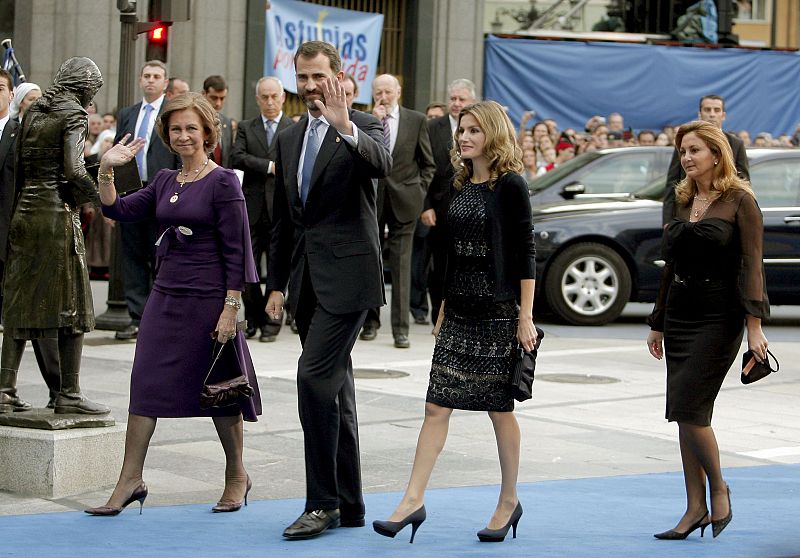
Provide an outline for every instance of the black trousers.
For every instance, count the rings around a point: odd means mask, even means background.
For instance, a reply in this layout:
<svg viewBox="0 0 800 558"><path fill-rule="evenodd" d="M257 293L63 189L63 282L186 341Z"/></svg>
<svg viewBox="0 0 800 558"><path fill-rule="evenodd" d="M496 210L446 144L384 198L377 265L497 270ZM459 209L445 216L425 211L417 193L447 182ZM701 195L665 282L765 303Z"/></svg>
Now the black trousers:
<svg viewBox="0 0 800 558"><path fill-rule="evenodd" d="M431 314L432 322L435 324L438 317L441 304L444 298L445 278L447 260L448 244L448 238L443 227L439 226L431 227L427 238L431 257L432 264L428 272L428 287L430 295L431 305ZM445 222L441 218L437 212L437 222Z"/></svg>
<svg viewBox="0 0 800 558"><path fill-rule="evenodd" d="M249 327L261 328L263 332L272 335L276 335L280 332L282 321L268 317L265 310L267 299L260 281L258 284L246 283L242 298L244 306L244 314ZM263 255L269 251L271 225L266 204L263 204L261 215L255 223L250 223L250 236L254 259L258 271L259 279L263 277L261 264Z"/></svg>
<svg viewBox="0 0 800 558"><path fill-rule="evenodd" d="M413 237L411 266L410 303L410 311L416 317L426 317L429 311L428 296L428 274L431 257L428 241L429 227L418 220ZM433 318L435 323L435 315Z"/></svg>
<svg viewBox="0 0 800 558"><path fill-rule="evenodd" d="M155 243L157 239L157 222L154 218L141 221L120 223L123 252L123 282L125 299L133 324L138 326L148 297L152 286L155 273Z"/></svg>
<svg viewBox="0 0 800 558"><path fill-rule="evenodd" d="M301 289L298 307L293 312L303 348L298 364L297 382L299 414L304 434L306 481L306 500L305 511L340 508L343 520L363 518L365 510L362 492L356 404L351 352L364 321L366 310L345 314L331 314L320 306L306 271Z"/></svg>

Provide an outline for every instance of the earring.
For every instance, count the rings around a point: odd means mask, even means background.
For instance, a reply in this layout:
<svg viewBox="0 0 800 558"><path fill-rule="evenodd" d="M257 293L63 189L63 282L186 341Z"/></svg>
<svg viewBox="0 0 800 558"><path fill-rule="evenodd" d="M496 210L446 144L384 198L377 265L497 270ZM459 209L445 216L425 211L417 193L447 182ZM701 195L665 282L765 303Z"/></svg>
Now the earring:
<svg viewBox="0 0 800 558"><path fill-rule="evenodd" d="M714 164L716 167L718 165L718 161L715 161Z"/></svg>

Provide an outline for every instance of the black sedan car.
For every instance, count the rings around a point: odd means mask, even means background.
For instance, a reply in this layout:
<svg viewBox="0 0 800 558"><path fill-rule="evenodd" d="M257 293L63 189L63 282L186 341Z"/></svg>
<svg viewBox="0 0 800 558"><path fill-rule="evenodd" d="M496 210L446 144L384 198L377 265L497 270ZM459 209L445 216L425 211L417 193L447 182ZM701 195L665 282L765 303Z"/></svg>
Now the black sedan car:
<svg viewBox="0 0 800 558"><path fill-rule="evenodd" d="M577 325L601 325L617 319L628 301L653 302L656 298L663 262L661 258L661 200L665 181L661 179L637 193L624 198L604 199L581 199L540 206L533 196L537 259L537 310L542 303L565 322ZM800 212L800 150L785 149L749 149L750 173L753 186L764 217L764 260L768 293L771 304L800 304Z"/></svg>
<svg viewBox="0 0 800 558"><path fill-rule="evenodd" d="M626 194L640 190L654 180L666 176L670 160L674 149L670 147L649 146L641 147L609 148L582 154L532 181L528 186L535 205L567 200L591 195Z"/></svg>

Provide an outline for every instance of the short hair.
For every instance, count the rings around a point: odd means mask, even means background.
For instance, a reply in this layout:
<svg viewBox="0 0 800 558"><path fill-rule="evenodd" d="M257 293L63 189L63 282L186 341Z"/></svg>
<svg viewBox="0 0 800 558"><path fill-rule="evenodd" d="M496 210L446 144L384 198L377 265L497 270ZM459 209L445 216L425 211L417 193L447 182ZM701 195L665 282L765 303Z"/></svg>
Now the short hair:
<svg viewBox="0 0 800 558"><path fill-rule="evenodd" d="M347 73L345 73L344 78L346 81L350 81L353 84L354 88L354 96L358 96L359 91L359 87L358 82L355 77L351 74Z"/></svg>
<svg viewBox="0 0 800 558"><path fill-rule="evenodd" d="M448 95L455 89L467 89L474 100L478 100L475 84L468 79L463 78L459 78L454 80L449 84L447 89Z"/></svg>
<svg viewBox="0 0 800 558"><path fill-rule="evenodd" d="M7 70L0 68L0 78L2 78L6 79L8 84L9 90L12 90L14 87L12 75Z"/></svg>
<svg viewBox="0 0 800 558"><path fill-rule="evenodd" d="M203 91L208 92L208 90L212 88L217 91L223 91L228 89L227 84L223 76L219 75L211 75L204 80L203 85Z"/></svg>
<svg viewBox="0 0 800 558"><path fill-rule="evenodd" d="M737 189L744 190L755 196L748 182L738 176L732 150L726 135L718 126L704 121L696 120L680 126L675 136L675 147L680 151L682 139L689 133L694 133L699 139L705 143L713 154L718 157L719 164L714 167L714 174L711 186L712 193L723 194L730 189ZM697 191L696 183L688 175L675 186L676 201L684 205L688 204Z"/></svg>
<svg viewBox="0 0 800 558"><path fill-rule="evenodd" d="M277 83L282 91L286 90L285 89L280 79L276 77L272 76L263 76L256 82L255 89L256 96L258 96L258 90L261 84L266 81L273 81Z"/></svg>
<svg viewBox="0 0 800 558"><path fill-rule="evenodd" d="M712 95L706 95L702 97L699 102L698 110L701 111L702 109L702 105L704 100L717 100L722 102L722 110L725 111L725 102L724 98L718 95Z"/></svg>
<svg viewBox="0 0 800 558"><path fill-rule="evenodd" d="M437 102L432 102L426 107L425 112L426 113L431 109L435 108L439 108L440 109L446 114L447 114L447 106L445 103Z"/></svg>
<svg viewBox="0 0 800 558"><path fill-rule="evenodd" d="M171 93L175 90L175 81L179 80L182 81L186 81L182 79L175 77L170 77L167 82L167 86L165 90L166 92Z"/></svg>
<svg viewBox="0 0 800 558"><path fill-rule="evenodd" d="M170 144L169 137L169 121L173 113L183 110L192 109L199 116L204 130L207 136L204 146L207 152L213 151L220 137L221 123L217 112L203 95L195 92L190 92L180 95L167 102L158 118L157 125L157 131L162 140L171 152L175 153Z"/></svg>
<svg viewBox="0 0 800 558"><path fill-rule="evenodd" d="M334 74L338 74L341 69L341 58L337 50L332 44L322 41L308 41L301 44L297 50L294 57L295 68L299 57L308 58L313 58L320 54L325 55L329 61L331 69Z"/></svg>
<svg viewBox="0 0 800 558"><path fill-rule="evenodd" d="M484 153L489 162L489 188L493 190L497 180L503 175L509 172L522 173L524 169L522 162L522 151L517 142L517 133L506 112L501 105L492 100L471 104L460 111L452 148L450 152L452 164L456 170L453 185L458 191L462 188L465 182L472 174L473 166L470 160L461 158L459 140L462 133L461 122L464 116L469 115L473 116L485 135Z"/></svg>
<svg viewBox="0 0 800 558"><path fill-rule="evenodd" d="M637 141L640 141L642 136L645 135L649 134L653 136L654 140L655 140L657 136L656 136L655 132L649 129L642 129L637 135Z"/></svg>
<svg viewBox="0 0 800 558"><path fill-rule="evenodd" d="M139 75L141 76L143 72L146 67L156 67L161 68L164 72L165 78L168 74L168 69L165 63L159 60L153 59L154 60L149 60L144 63L141 68Z"/></svg>

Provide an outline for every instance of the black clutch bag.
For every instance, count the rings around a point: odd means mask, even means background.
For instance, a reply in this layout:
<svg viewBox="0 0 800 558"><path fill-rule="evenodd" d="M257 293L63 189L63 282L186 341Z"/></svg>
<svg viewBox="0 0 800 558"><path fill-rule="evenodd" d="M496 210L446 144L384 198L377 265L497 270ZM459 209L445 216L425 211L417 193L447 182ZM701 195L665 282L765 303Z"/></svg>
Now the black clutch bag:
<svg viewBox="0 0 800 558"><path fill-rule="evenodd" d="M233 339L228 342L221 344L215 341L212 350L212 360L200 394L200 408L204 409L225 407L238 404L242 399L246 399L252 396L254 392L245 375L240 371L239 375L233 378L212 383L208 383L213 374L222 354L226 350L226 346L231 345L229 351L234 351L233 361L239 363Z"/></svg>
<svg viewBox="0 0 800 558"><path fill-rule="evenodd" d="M540 328L536 327L537 339L534 349L530 352L525 351L520 345L518 348L519 354L510 378L510 387L512 395L516 401L522 402L532 398L532 386L534 379L535 365L539 347L544 336L544 332Z"/></svg>
<svg viewBox="0 0 800 558"><path fill-rule="evenodd" d="M766 358L759 362L750 350L743 353L742 362L741 382L744 384L750 384L764 378L774 372L778 372L780 366L776 357L768 349ZM770 361L771 355L775 365L774 370Z"/></svg>

